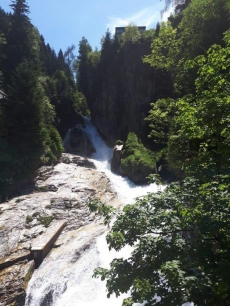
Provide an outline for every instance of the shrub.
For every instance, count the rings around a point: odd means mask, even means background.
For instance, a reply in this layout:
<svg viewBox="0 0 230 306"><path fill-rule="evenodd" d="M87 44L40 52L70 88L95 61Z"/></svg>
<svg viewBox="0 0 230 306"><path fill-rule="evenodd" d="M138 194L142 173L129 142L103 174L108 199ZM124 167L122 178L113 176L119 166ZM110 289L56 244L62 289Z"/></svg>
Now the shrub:
<svg viewBox="0 0 230 306"><path fill-rule="evenodd" d="M116 145L123 145L124 144L123 141L119 140L117 140L116 143Z"/></svg>
<svg viewBox="0 0 230 306"><path fill-rule="evenodd" d="M139 142L137 137L135 133L130 132L127 140L125 143L121 161L121 167L123 174L128 176L134 183L141 184L147 182L147 177L151 174L155 172L155 165L156 161L151 151L144 147L142 143Z"/></svg>
<svg viewBox="0 0 230 306"><path fill-rule="evenodd" d="M53 220L53 216L49 216L45 217L40 216L39 219L40 222L46 227L48 227L52 221Z"/></svg>
<svg viewBox="0 0 230 306"><path fill-rule="evenodd" d="M27 215L26 220L27 225L28 224L33 221L33 217L29 215Z"/></svg>

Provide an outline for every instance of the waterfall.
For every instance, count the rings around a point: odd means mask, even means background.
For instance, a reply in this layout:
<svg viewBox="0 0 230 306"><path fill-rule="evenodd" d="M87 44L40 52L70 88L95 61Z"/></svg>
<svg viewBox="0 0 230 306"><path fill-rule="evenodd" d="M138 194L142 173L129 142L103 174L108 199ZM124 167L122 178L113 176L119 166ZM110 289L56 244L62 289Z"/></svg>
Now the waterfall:
<svg viewBox="0 0 230 306"><path fill-rule="evenodd" d="M112 158L113 153L113 149L109 148L102 139L95 128L91 123L91 119L87 118L84 118L85 124L86 125L85 130L94 146L97 152L92 155L92 159L94 159L94 162L98 170L105 173L112 183L117 192L122 199L125 204L132 203L135 201L135 198L148 193L149 192L156 192L159 188L156 184L152 184L143 186L138 186L133 183L127 178L125 178L111 172L110 169L110 161Z"/></svg>
<svg viewBox="0 0 230 306"><path fill-rule="evenodd" d="M69 129L63 141L63 146L64 148L67 142L68 142L70 137L71 129Z"/></svg>
<svg viewBox="0 0 230 306"><path fill-rule="evenodd" d="M109 251L105 239L105 234L98 235L96 239L91 239L90 234L90 230L80 230L76 238L70 242L67 241L64 247L55 249L52 252L35 272L28 286L26 301L26 306L108 306L121 306L123 298L129 295L122 295L118 298L112 296L107 300L105 283L92 277L94 269L100 266L107 268L114 257L120 257L127 258L131 252L131 248L127 247L119 252ZM112 157L113 152L111 148L108 148L96 130L92 125L90 119L85 118L85 131L89 136L96 150L92 157L98 170L104 173L110 180L122 200L125 204L134 202L135 198L149 192L156 192L158 187L154 184L146 186L137 186L127 179L112 173L111 174L109 161ZM88 248L82 256L77 256L75 249L82 249L87 239L91 242ZM140 306L140 304L133 304L133 306Z"/></svg>

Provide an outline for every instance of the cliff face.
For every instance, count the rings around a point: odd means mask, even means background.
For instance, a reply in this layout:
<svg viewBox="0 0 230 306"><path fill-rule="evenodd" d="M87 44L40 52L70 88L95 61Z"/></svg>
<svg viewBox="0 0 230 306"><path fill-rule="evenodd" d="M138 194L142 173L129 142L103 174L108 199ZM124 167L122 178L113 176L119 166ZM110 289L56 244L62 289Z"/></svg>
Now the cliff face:
<svg viewBox="0 0 230 306"><path fill-rule="evenodd" d="M63 145L66 153L76 154L82 156L89 157L94 153L96 152L91 142L83 128L81 124L77 124L76 126L70 129L69 130L63 142Z"/></svg>
<svg viewBox="0 0 230 306"><path fill-rule="evenodd" d="M170 90L169 80L167 74L163 71L157 71L148 64L143 64L143 57L151 52L150 48L151 40L143 38L135 43L129 42L116 48L114 41L108 41L103 45L99 62L95 68L87 71L88 78L86 79L87 87L83 88L91 113L91 117L94 124L110 146L113 146L116 140L125 141L129 132L134 132L144 143L148 142L148 137L149 131L148 122L144 120L148 115L152 102L167 95Z"/></svg>
<svg viewBox="0 0 230 306"><path fill-rule="evenodd" d="M154 76L154 70L142 63L141 56L139 53L137 60L134 62L134 55L128 54L128 50L123 56L122 60L113 71L107 74L106 79L104 79L100 85L101 89L99 96L94 97L90 107L92 119L99 131L105 138L110 145L114 145L115 141L119 139L125 140L129 131L134 131L141 139L147 133L148 125L144 119L148 114L150 107L150 102L154 101L155 89L152 83Z"/></svg>

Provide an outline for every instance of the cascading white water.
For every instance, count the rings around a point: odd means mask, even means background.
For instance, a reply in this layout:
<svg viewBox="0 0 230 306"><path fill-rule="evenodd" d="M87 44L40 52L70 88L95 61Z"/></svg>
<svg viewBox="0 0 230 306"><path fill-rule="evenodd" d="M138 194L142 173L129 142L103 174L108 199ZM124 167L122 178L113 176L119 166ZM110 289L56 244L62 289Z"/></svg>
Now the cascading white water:
<svg viewBox="0 0 230 306"><path fill-rule="evenodd" d="M132 249L127 247L119 253L114 251L109 251L105 239L105 234L98 236L96 240L92 240L89 249L85 251L83 256L76 257L75 250L80 248L90 236L90 231L84 230L77 235L77 238L68 243L68 238L64 248L53 250L50 257L45 259L41 266L35 272L28 286L26 302L25 306L108 306L121 306L124 295L117 298L114 295L107 300L105 282L102 282L98 279L92 278L93 270L100 266L107 268L114 257L128 257ZM109 169L109 161L112 157L112 149L108 148L95 129L92 125L89 119L85 118L85 130L89 136L96 150L92 157L98 170L104 172L108 177L125 204L132 203L136 197L151 192L157 191L157 187L154 183L148 186L136 186L127 179L112 173ZM140 306L140 304L134 304L133 306Z"/></svg>
<svg viewBox="0 0 230 306"><path fill-rule="evenodd" d="M94 162L98 170L104 172L113 184L114 187L122 199L125 204L134 202L135 198L144 194L147 194L147 192L156 192L159 188L156 184L152 184L144 186L138 186L133 183L128 179L115 174L110 171L110 165L109 161L111 160L113 153L113 149L109 148L102 139L95 128L91 123L91 119L85 117L84 119L86 126L85 130L89 136L97 152L92 155L92 159L94 159Z"/></svg>

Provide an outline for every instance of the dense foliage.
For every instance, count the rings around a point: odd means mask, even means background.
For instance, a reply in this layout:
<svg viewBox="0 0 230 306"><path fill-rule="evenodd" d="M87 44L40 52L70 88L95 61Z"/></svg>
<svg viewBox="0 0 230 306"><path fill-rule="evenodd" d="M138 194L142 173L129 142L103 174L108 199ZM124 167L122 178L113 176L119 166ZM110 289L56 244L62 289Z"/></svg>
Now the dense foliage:
<svg viewBox="0 0 230 306"><path fill-rule="evenodd" d="M0 201L6 199L21 185L33 176L34 171L41 165L55 163L61 155L62 150L62 141L60 134L64 136L68 128L74 125L76 121L76 110L87 113L86 103L83 96L77 91L73 71L73 46L68 48L64 55L61 49L58 54L46 43L36 28L32 25L28 16L29 8L25 0L11 0L11 7L13 12L9 14L0 9L0 90L5 91L6 97L0 101Z"/></svg>
<svg viewBox="0 0 230 306"><path fill-rule="evenodd" d="M230 263L229 251L230 227L230 200L229 196L230 176L229 169L230 127L230 79L230 3L226 0L193 0L184 1L184 5L177 7L175 15L170 17L170 22L158 25L151 47L151 53L145 57L144 61L156 69L156 75L164 71L173 88L171 93L152 101L147 121L150 126L150 139L158 145L154 149L158 160L176 173L178 181L167 186L164 191L138 198L134 205L128 205L120 212L116 213L117 218L107 236L108 247L119 250L126 245L133 246L133 250L128 259L113 259L109 269L98 268L93 276L105 279L109 297L114 292L117 296L125 292L130 292L130 297L123 302L123 306L130 306L138 302L146 305L179 306L187 302L192 302L196 305L230 305L230 285L229 281ZM99 206L108 220L111 213L108 208L103 210L104 206Z"/></svg>
<svg viewBox="0 0 230 306"><path fill-rule="evenodd" d="M203 183L195 178L187 178L181 185L173 183L163 193L151 194L138 199L135 205L127 205L119 215L107 237L109 248L119 250L126 245L134 246L134 250L128 259L114 259L110 265L110 269L99 268L95 271L95 275L107 280L108 297L113 293L117 295L131 290L131 296L123 303L130 306L135 302L147 301L147 305L171 305L180 306L186 302L193 301L195 305L230 305L229 300L230 287L229 282L229 270L230 266L229 257L230 230L229 211L229 176L216 175L210 183Z"/></svg>
<svg viewBox="0 0 230 306"><path fill-rule="evenodd" d="M122 211L118 212L95 199L89 203L89 208L102 214L107 225L113 216L117 218L107 236L108 247L119 250L126 245L133 245L133 251L128 259L113 259L109 269L99 268L95 271L95 276L105 280L109 296L113 293L117 295L130 291L130 297L124 301L123 306L130 306L137 302L146 302L146 305L179 306L186 302L194 302L195 306L230 305L230 259L229 255L230 235L230 175L229 171L230 117L230 0L178 0L174 15L170 16L169 21L157 25L156 29L140 33L137 27L131 24L121 36L112 36L108 30L102 40L101 50L93 50L85 37L79 42L79 54L76 61L73 54L74 46L69 47L64 54L61 50L57 55L33 26L28 18L29 8L24 0L12 0L13 14L7 14L0 8L0 85L8 96L0 101L0 200L6 198L19 184L32 175L37 166L46 163L54 163L61 154L62 148L59 132L63 135L76 110L87 114L87 101L93 119L102 135L113 145L118 138L125 143L122 154L121 169L139 184L147 175L158 180L158 175L152 176L156 164L175 172L177 181L168 185L165 191L139 198L134 205L127 205ZM142 143L155 151L151 155ZM172 1L166 0L166 9Z"/></svg>
<svg viewBox="0 0 230 306"><path fill-rule="evenodd" d="M143 145L143 144L139 142L137 137L134 132L130 132L122 150L121 166L121 170L124 176L128 176L134 183L139 184L147 183L147 177L151 174L155 172L155 165L156 165L154 157L151 151L147 150Z"/></svg>
<svg viewBox="0 0 230 306"><path fill-rule="evenodd" d="M172 74L174 82L175 93L175 97L168 97L165 99L161 99L151 104L152 108L147 119L152 130L150 135L157 144L164 145L163 149L158 152L158 156L163 156L168 160L168 165L176 171L178 175L183 175L188 170L185 162L193 159L199 164L199 168L202 164L201 158L203 155L203 162L210 163L212 157L207 153L214 154L214 147L218 156L213 157L218 164L217 169L221 167L221 164L229 144L226 131L229 113L229 79L228 75L229 67L228 59L229 53L229 32L226 32L224 39L224 31L227 31L230 26L229 16L226 16L226 11L230 14L230 5L228 1L223 0L213 1L209 1L209 14L205 14L198 17L194 12L199 12L201 8L206 11L207 6L207 2L194 0L183 13L183 17L177 29L173 29L171 23L163 24L159 32L159 36L152 45L153 49L151 54L145 58L145 61L156 67L166 69ZM212 36L208 33L210 36L208 40L201 39L201 43L198 46L197 41L193 41L192 29L189 28L191 36L187 36L185 29L181 24L185 26L188 22L187 18L191 18L192 13L195 19L191 24L191 28L197 19L202 26L199 32L200 38L207 32L211 21L219 24L219 32L215 29ZM194 46L194 48L184 49L187 44ZM206 50L206 56L202 54L202 49ZM223 25L222 17L226 20ZM199 155L199 162L197 158Z"/></svg>
<svg viewBox="0 0 230 306"><path fill-rule="evenodd" d="M136 26L130 25L121 36L114 36L113 38L111 33L107 31L102 39L100 52L97 50L93 51L87 40L83 38L79 45L79 55L77 60L78 66L78 83L79 89L85 96L91 112L92 119L100 132L106 139L110 145L114 145L115 141L119 139L126 141L129 132L133 132L141 139L144 144L149 143L147 135L150 131L147 124L144 119L147 116L150 109L150 102L160 97L164 97L172 91L168 83L167 72L163 71L156 74L156 70L148 65L143 63L142 57L150 53L150 46L156 32L152 29L141 34Z"/></svg>

